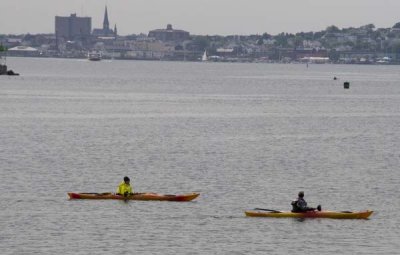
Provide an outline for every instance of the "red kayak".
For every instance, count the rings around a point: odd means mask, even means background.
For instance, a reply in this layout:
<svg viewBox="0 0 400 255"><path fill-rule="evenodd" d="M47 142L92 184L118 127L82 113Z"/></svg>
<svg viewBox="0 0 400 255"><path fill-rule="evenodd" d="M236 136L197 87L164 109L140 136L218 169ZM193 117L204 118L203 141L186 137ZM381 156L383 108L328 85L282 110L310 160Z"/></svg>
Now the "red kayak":
<svg viewBox="0 0 400 255"><path fill-rule="evenodd" d="M103 199L126 200L131 200L154 201L169 201L184 202L193 200L199 196L199 193L193 193L177 195L171 195L152 193L134 193L127 197L122 196L111 193L68 193L69 199Z"/></svg>

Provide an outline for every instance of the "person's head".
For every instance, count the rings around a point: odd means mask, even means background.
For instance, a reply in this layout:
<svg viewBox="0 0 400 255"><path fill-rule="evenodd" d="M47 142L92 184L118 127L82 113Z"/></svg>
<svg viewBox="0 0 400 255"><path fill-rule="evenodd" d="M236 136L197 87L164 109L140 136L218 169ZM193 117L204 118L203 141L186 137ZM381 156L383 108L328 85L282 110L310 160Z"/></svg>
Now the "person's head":
<svg viewBox="0 0 400 255"><path fill-rule="evenodd" d="M124 182L128 184L130 183L130 181L129 177L125 176L124 178Z"/></svg>
<svg viewBox="0 0 400 255"><path fill-rule="evenodd" d="M302 198L304 197L304 191L300 191L298 194L299 197Z"/></svg>

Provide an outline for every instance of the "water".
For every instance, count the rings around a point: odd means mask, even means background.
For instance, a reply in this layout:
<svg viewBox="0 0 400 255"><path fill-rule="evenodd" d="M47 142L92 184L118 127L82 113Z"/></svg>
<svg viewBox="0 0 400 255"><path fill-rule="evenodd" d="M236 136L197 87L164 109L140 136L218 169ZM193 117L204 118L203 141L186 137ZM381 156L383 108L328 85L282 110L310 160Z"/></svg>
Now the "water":
<svg viewBox="0 0 400 255"><path fill-rule="evenodd" d="M91 62L82 60L9 58L8 67L23 75L19 77L0 77L0 254L299 254L397 254L398 248L400 207L398 191L400 180L398 169L400 161L400 66L309 65L290 65L111 61ZM304 190L310 205L322 204L322 208L334 210L359 210L370 209L376 212L370 220L345 220L313 219L309 220L246 218L243 211L257 207L287 210L299 190ZM124 175L130 176L135 191L169 193L201 192L197 200L188 203L99 201L68 201L67 192L99 192L114 191ZM343 81L350 81L350 90L343 90Z"/></svg>

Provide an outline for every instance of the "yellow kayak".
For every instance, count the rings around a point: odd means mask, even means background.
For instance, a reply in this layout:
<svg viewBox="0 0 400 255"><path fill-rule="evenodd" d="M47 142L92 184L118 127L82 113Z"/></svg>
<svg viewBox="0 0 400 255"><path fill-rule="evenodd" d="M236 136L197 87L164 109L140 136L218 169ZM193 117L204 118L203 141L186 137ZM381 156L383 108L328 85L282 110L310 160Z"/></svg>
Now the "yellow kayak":
<svg viewBox="0 0 400 255"><path fill-rule="evenodd" d="M268 212L262 211L245 211L246 216L253 217L261 217L284 218L320 218L343 219L366 219L374 212L369 210L356 212L344 211L339 212L337 211L311 211L299 213L295 213L290 211L274 211L272 210Z"/></svg>
<svg viewBox="0 0 400 255"><path fill-rule="evenodd" d="M199 193L193 193L177 195L169 195L153 193L134 193L127 197L122 196L111 193L68 193L69 199L104 199L127 200L131 200L154 201L171 201L184 202L193 200L199 196Z"/></svg>

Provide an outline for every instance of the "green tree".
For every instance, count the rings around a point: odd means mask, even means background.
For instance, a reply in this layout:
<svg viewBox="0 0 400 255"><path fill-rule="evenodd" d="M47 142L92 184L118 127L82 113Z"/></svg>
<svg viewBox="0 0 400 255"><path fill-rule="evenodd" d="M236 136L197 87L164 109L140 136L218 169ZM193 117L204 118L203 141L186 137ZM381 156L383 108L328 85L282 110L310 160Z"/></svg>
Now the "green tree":
<svg viewBox="0 0 400 255"><path fill-rule="evenodd" d="M393 44L391 48L392 53L396 55L396 59L400 59L400 42L396 42L398 43Z"/></svg>
<svg viewBox="0 0 400 255"><path fill-rule="evenodd" d="M262 39L267 40L272 38L272 36L270 34L266 33L265 32L262 36Z"/></svg>
<svg viewBox="0 0 400 255"><path fill-rule="evenodd" d="M297 47L302 47L303 45L303 37L301 36L295 36L294 41L294 45L297 49Z"/></svg>
<svg viewBox="0 0 400 255"><path fill-rule="evenodd" d="M328 56L331 61L336 62L339 60L340 56L339 52L336 51L336 49L333 49L329 51Z"/></svg>
<svg viewBox="0 0 400 255"><path fill-rule="evenodd" d="M400 22L396 23L393 27L393 28L397 28L400 29Z"/></svg>
<svg viewBox="0 0 400 255"><path fill-rule="evenodd" d="M366 29L370 31L371 31L375 29L375 25L373 24L368 24L363 26L359 27L361 28Z"/></svg>
<svg viewBox="0 0 400 255"><path fill-rule="evenodd" d="M283 47L287 47L288 45L288 40L287 36L283 33L280 34L279 34L274 38L275 40L275 45L278 46Z"/></svg>
<svg viewBox="0 0 400 255"><path fill-rule="evenodd" d="M209 45L209 41L207 37L205 36L196 36L193 40L193 44L198 50L202 51L206 49Z"/></svg>
<svg viewBox="0 0 400 255"><path fill-rule="evenodd" d="M321 38L321 37L325 35L325 31L322 31L314 33L314 38L312 39L316 40L320 40Z"/></svg>
<svg viewBox="0 0 400 255"><path fill-rule="evenodd" d="M296 37L300 37L304 39L302 40L314 40L314 34L313 32L309 32L305 33L306 32L299 32L301 33L297 33L296 36Z"/></svg>
<svg viewBox="0 0 400 255"><path fill-rule="evenodd" d="M327 33L335 33L340 32L340 29L337 27L333 25L326 28L326 30Z"/></svg>

